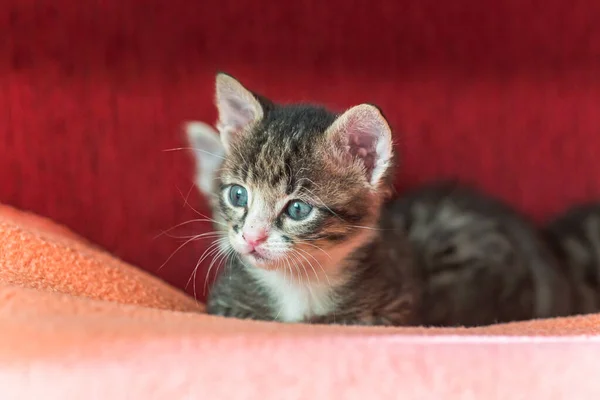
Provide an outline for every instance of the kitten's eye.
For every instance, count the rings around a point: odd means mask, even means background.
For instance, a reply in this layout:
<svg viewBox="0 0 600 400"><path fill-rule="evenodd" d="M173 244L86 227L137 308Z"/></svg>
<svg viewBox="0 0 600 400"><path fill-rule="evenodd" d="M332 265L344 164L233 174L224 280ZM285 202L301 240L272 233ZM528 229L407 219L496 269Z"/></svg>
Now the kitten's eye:
<svg viewBox="0 0 600 400"><path fill-rule="evenodd" d="M292 200L288 205L285 212L291 219L299 221L305 219L309 215L313 208L312 206L302 201L298 200Z"/></svg>
<svg viewBox="0 0 600 400"><path fill-rule="evenodd" d="M247 190L243 187L239 185L231 185L229 192L229 200L232 205L236 207L247 207L248 195Z"/></svg>

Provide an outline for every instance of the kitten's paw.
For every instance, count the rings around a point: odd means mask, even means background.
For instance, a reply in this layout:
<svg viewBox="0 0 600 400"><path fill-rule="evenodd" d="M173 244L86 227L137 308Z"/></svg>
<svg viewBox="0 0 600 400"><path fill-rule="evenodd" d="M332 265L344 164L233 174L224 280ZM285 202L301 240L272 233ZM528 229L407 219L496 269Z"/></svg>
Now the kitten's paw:
<svg viewBox="0 0 600 400"><path fill-rule="evenodd" d="M207 313L210 315L225 317L229 318L246 319L260 319L250 310L246 309L227 305L218 304L214 304L207 307Z"/></svg>

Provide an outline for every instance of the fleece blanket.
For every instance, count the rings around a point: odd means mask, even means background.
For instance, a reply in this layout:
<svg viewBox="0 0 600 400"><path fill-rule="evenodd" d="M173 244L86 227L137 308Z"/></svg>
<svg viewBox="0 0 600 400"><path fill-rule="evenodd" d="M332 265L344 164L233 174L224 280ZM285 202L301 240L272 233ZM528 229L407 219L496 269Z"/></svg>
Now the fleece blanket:
<svg viewBox="0 0 600 400"><path fill-rule="evenodd" d="M2 399L254 399L362 399L366 398L439 399L600 399L600 315L594 315L508 324L474 329L366 328L256 322L219 318L205 315L201 304L159 280L112 256L64 228L45 219L0 205L0 391Z"/></svg>

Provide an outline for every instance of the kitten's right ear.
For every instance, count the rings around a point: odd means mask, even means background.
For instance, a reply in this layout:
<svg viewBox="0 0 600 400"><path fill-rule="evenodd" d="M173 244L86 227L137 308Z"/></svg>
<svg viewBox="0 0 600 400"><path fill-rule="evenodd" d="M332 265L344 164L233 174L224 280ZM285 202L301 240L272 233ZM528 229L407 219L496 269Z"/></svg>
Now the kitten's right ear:
<svg viewBox="0 0 600 400"><path fill-rule="evenodd" d="M215 180L225 157L225 149L219 138L219 134L210 126L202 122L195 121L189 122L185 125L185 130L188 142L193 152L196 166L196 171L195 182L197 186L204 195L208 197L213 194L214 190Z"/></svg>
<svg viewBox="0 0 600 400"><path fill-rule="evenodd" d="M219 73L216 77L216 104L219 116L217 127L220 133L222 143L227 151L239 136L247 132L250 127L262 119L263 115L263 109L256 97L239 82L235 78L223 73Z"/></svg>

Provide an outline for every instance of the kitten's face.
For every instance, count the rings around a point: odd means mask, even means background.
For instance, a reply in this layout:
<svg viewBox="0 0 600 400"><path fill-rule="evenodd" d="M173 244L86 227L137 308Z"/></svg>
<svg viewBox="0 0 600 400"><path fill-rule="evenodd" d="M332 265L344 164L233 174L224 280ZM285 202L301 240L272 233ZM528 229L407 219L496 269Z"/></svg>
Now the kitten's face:
<svg viewBox="0 0 600 400"><path fill-rule="evenodd" d="M225 156L221 167L218 192L218 211L228 230L228 244L239 256L246 265L266 269L280 269L293 274L300 264L317 275L322 271L327 274L352 250L371 235L378 218L383 195L382 179L390 161L391 144L387 130L381 133L381 127L389 129L377 109L371 106L358 106L339 117L319 107L307 106L279 106L253 95L227 75L217 78L217 103L220 113L219 127L225 150Z"/></svg>
<svg viewBox="0 0 600 400"><path fill-rule="evenodd" d="M322 259L339 245L344 243L375 223L379 210L379 200L376 194L369 188L361 174L350 168L344 170L326 158L331 156L331 150L322 138L324 131L310 131L310 127L296 128L296 132L273 130L284 127L275 122L258 126L233 149L226 158L221 173L220 212L229 227L229 240L232 247L249 264L263 268L287 268L299 263L312 263L316 269L327 263Z"/></svg>

